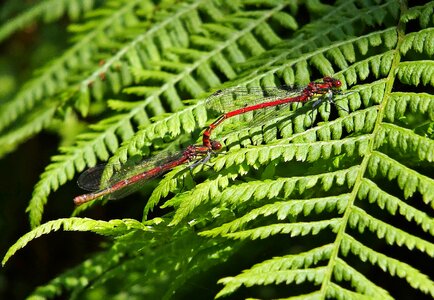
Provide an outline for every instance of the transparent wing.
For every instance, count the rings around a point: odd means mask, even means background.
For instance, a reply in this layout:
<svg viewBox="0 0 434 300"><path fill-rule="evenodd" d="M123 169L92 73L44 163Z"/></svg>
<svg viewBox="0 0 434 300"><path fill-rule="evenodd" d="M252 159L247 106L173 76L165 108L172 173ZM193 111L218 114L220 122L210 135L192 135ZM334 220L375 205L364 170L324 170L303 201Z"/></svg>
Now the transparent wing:
<svg viewBox="0 0 434 300"><path fill-rule="evenodd" d="M265 88L257 87L236 87L217 91L207 99L206 106L207 109L220 113L224 113L248 106L254 105L260 103L266 102L297 96L304 89L300 88L291 88L287 86L283 86L279 87L263 87Z"/></svg>
<svg viewBox="0 0 434 300"><path fill-rule="evenodd" d="M180 151L175 153L165 152L155 156L155 157L137 162L128 162L124 165L114 164L100 164L87 170L80 175L77 182L80 188L93 192L107 188L123 180L148 171L158 166L164 165L169 162L180 158L184 152ZM113 175L107 180L103 180L104 172L109 168L114 170Z"/></svg>

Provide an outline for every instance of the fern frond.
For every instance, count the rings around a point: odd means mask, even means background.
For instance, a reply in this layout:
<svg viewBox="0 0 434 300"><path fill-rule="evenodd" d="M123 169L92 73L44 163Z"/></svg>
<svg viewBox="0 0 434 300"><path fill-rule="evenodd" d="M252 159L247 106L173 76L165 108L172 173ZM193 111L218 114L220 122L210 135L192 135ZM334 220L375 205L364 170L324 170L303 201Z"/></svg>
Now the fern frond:
<svg viewBox="0 0 434 300"><path fill-rule="evenodd" d="M406 199L413 195L417 191L421 194L424 202L434 207L433 201L434 197L434 180L418 173L404 166L395 160L380 152L374 152L371 157L368 164L368 170L371 176L376 176L379 172L384 177L390 180L396 179L399 187L403 192Z"/></svg>
<svg viewBox="0 0 434 300"><path fill-rule="evenodd" d="M427 253L431 258L434 254L434 245L431 243L406 232L379 220L371 216L364 211L360 208L353 208L351 216L349 219L349 225L354 228L358 227L357 228L359 232L363 233L366 227L372 232L376 233L378 238L383 239L390 245L396 244L399 246L405 245L409 250L413 250L414 247L421 251Z"/></svg>
<svg viewBox="0 0 434 300"><path fill-rule="evenodd" d="M418 20L420 25L422 28L426 28L430 23L432 18L432 14L434 9L434 3L432 2L425 3L427 4L412 7L405 11L401 17L401 21L405 23L407 23L411 21L412 20Z"/></svg>
<svg viewBox="0 0 434 300"><path fill-rule="evenodd" d="M341 250L345 256L350 251L355 255L357 255L363 262L369 261L372 265L377 265L384 271L388 271L393 276L397 276L406 280L413 288L418 289L427 294L434 296L434 282L429 279L429 277L407 264L375 251L364 245L349 235L345 234L342 240Z"/></svg>
<svg viewBox="0 0 434 300"><path fill-rule="evenodd" d="M401 51L404 55L411 49L412 49L419 53L423 53L427 55L432 55L434 52L434 46L432 42L434 38L434 31L431 27L420 31L408 34L401 45Z"/></svg>
<svg viewBox="0 0 434 300"><path fill-rule="evenodd" d="M327 289L326 293L327 297L339 299L369 299L373 298L371 296L367 296L361 295L358 293L353 292L338 285L333 283L330 283L327 288ZM382 299L394 299L390 297L386 297ZM320 295L318 292L318 298L321 299Z"/></svg>
<svg viewBox="0 0 434 300"><path fill-rule="evenodd" d="M149 229L141 223L132 219L104 221L100 221L86 218L68 218L64 219L60 219L48 222L34 229L23 236L10 248L4 257L2 262L3 266L13 254L33 240L43 235L63 229L65 231L90 231L101 235L114 237L126 234L127 233L132 230L142 230L147 231Z"/></svg>
<svg viewBox="0 0 434 300"><path fill-rule="evenodd" d="M417 86L421 83L424 85L429 85L434 86L434 75L433 77L434 70L434 62L430 60L425 61L420 61L402 62L398 65L397 72L398 79L402 82L406 84L410 84L416 86Z"/></svg>
<svg viewBox="0 0 434 300"><path fill-rule="evenodd" d="M323 189L327 190L333 185L346 185L349 187L353 186L355 176L360 169L356 166L348 169L317 175L287 178L280 178L274 181L268 180L264 181L252 182L236 185L225 188L228 184L228 181L218 177L215 182L210 182L202 184L187 195L180 196L177 202L167 201L164 207L180 202L180 204L173 219L172 224L178 224L195 209L201 205L205 205L209 200L209 191L211 191L212 203L215 204L230 206L250 201L259 201L265 199L271 199L275 197L280 197L285 198L291 195L297 188L301 193L320 183ZM220 187L225 189L220 193L216 190Z"/></svg>
<svg viewBox="0 0 434 300"><path fill-rule="evenodd" d="M257 228L246 230L242 230L232 233L225 234L224 236L229 238L238 239L264 239L277 234L287 234L292 237L299 236L304 236L309 234L316 235L321 231L325 229L330 227L334 232L339 227L341 220L339 219L331 219L331 220L311 222L300 222L293 224L287 224L283 223L275 224Z"/></svg>
<svg viewBox="0 0 434 300"><path fill-rule="evenodd" d="M426 93L411 93L395 92L391 94L385 115L388 121L393 122L409 113L420 113L427 116L430 121L434 121L434 96Z"/></svg>
<svg viewBox="0 0 434 300"><path fill-rule="evenodd" d="M358 293L357 296L361 296L376 297L380 296L383 299L393 299L388 292L374 283L364 276L359 272L348 264L343 260L337 257L335 268L333 274L338 282L349 281L352 287L354 287ZM327 286L327 295L329 291ZM329 284L334 285L331 281Z"/></svg>
<svg viewBox="0 0 434 300"><path fill-rule="evenodd" d="M376 202L378 206L382 209L386 208L389 213L393 215L397 212L403 216L409 221L413 220L426 232L428 232L432 235L434 235L434 220L428 215L422 211L413 207L401 200L381 190L375 183L368 179L364 178L361 184L358 197L362 200L367 198L370 203Z"/></svg>
<svg viewBox="0 0 434 300"><path fill-rule="evenodd" d="M318 285L322 282L326 272L326 267L317 267L317 268L298 270L278 271L274 271L269 273L255 274L250 274L248 271L235 277L227 277L221 279L218 281L226 286L215 296L218 298L232 293L242 285L249 287L259 284L264 285L272 283L277 283L279 284L284 283L288 284L293 283L312 282L316 285Z"/></svg>
<svg viewBox="0 0 434 300"><path fill-rule="evenodd" d="M349 195L340 195L331 197L305 200L292 200L265 205L259 208L251 210L250 212L235 220L224 224L224 225L200 233L200 235L211 237L214 237L220 235L224 235L241 230L248 222L256 220L260 216L276 215L278 220L286 220L289 216L308 215L313 211L318 214L319 214L325 210L329 211L337 209L340 214L347 205L349 200Z"/></svg>
<svg viewBox="0 0 434 300"><path fill-rule="evenodd" d="M321 261L329 259L331 255L333 250L333 244L329 244L300 253L296 255L289 255L280 257L276 257L253 266L249 271L251 273L255 273L260 274L263 272L270 272L275 271L297 269L302 268L306 268L317 265Z"/></svg>
<svg viewBox="0 0 434 300"><path fill-rule="evenodd" d="M433 140L416 134L412 131L392 124L385 123L379 131L378 134L384 144L387 140L387 144L394 148L395 150L399 150L403 152L411 153L421 161L433 162L434 158L434 142Z"/></svg>

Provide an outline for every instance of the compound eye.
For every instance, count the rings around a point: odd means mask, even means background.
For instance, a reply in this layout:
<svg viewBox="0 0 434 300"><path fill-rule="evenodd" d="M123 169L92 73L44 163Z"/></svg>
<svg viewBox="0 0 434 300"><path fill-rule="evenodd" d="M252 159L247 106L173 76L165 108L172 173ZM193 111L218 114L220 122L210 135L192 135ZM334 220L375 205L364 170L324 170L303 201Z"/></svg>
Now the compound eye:
<svg viewBox="0 0 434 300"><path fill-rule="evenodd" d="M336 79L334 82L334 86L337 87L341 87L342 86L342 82L341 81Z"/></svg>
<svg viewBox="0 0 434 300"><path fill-rule="evenodd" d="M221 143L218 141L212 141L211 145L212 149L212 150L216 150L217 151L221 149L222 147Z"/></svg>

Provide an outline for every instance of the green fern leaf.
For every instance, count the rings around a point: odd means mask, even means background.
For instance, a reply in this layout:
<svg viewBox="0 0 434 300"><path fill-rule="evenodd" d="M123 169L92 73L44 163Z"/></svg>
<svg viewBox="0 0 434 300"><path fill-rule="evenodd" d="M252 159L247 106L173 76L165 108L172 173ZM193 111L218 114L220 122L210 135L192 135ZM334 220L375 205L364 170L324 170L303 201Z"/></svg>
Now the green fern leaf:
<svg viewBox="0 0 434 300"><path fill-rule="evenodd" d="M268 273L264 272L260 274L252 274L246 273L235 278L230 277L221 279L219 282L225 285L225 288L220 291L215 297L221 297L230 294L237 289L242 285L249 287L259 283L264 285L272 283L284 283L289 284L293 282L301 282L308 281L312 282L317 285L323 281L326 271L325 267L318 267L314 269L296 270L292 271L276 271Z"/></svg>
<svg viewBox="0 0 434 300"><path fill-rule="evenodd" d="M46 23L55 21L57 20L67 13L71 19L77 19L84 13L92 9L94 5L94 0L55 1L57 0L45 0L35 5L25 12L14 18L2 26L0 28L0 42L7 38L15 32L24 28L39 19L41 19Z"/></svg>
<svg viewBox="0 0 434 300"><path fill-rule="evenodd" d="M434 297L434 282L429 279L426 275L421 273L416 269L407 264L377 252L363 245L352 237L348 235L343 235L342 246L341 250L344 254L350 251L361 258L362 261L368 261L372 264L376 264L384 271L388 271L393 276L397 276L406 280L413 288L418 289Z"/></svg>
<svg viewBox="0 0 434 300"><path fill-rule="evenodd" d="M318 214L322 212L327 208L328 210L337 208L341 213L347 205L349 200L348 195L341 195L335 197L304 200L293 200L282 202L278 202L260 207L251 211L240 218L233 221L207 231L200 232L201 235L211 237L221 235L226 235L231 232L235 232L243 228L248 222L256 220L260 215L267 216L276 214L278 220L284 220L291 216L296 216L301 214L308 215L313 211Z"/></svg>
<svg viewBox="0 0 434 300"><path fill-rule="evenodd" d="M333 274L339 282L345 281L349 281L352 287L354 287L358 293L357 292L357 297L366 295L368 297L378 297L379 294L382 299L393 299L387 291L380 287L375 284L359 272L349 265L343 260L338 258L336 261L336 267ZM337 289L335 286L342 288L340 286L330 282L330 285L334 287L331 290ZM326 292L328 295L329 293L328 286Z"/></svg>
<svg viewBox="0 0 434 300"><path fill-rule="evenodd" d="M131 229L147 230L143 224L133 219L117 220L112 220L108 222L95 220L84 218L68 218L48 222L38 227L21 237L9 250L4 257L2 262L3 266L11 256L18 250L22 248L32 240L46 234L62 229L65 231L90 231L101 235L110 236L119 236L128 233Z"/></svg>

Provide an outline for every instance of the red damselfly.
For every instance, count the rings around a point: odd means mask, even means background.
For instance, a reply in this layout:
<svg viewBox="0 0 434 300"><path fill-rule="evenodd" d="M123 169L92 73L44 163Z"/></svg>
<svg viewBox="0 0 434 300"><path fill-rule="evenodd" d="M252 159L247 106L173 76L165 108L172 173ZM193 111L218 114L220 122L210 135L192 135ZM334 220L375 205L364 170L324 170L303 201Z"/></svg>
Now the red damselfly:
<svg viewBox="0 0 434 300"><path fill-rule="evenodd" d="M311 82L303 89L299 91L290 93L284 89L275 88L263 89L250 89L237 90L219 91L213 94L207 106L215 110L223 111L224 113L213 122L208 127L203 133L203 145L208 148L212 147L211 135L214 129L222 123L226 119L252 111L254 111L270 107L275 107L284 104L298 102L306 102L318 96L329 95L330 99L333 94L338 93L342 84L340 80L328 76L323 78L321 82ZM227 97L234 99L239 97L248 102L239 101L238 105L242 105L242 107L234 110L230 110L225 103L221 104L221 99ZM258 100L263 102L256 103ZM215 107L220 104L219 108ZM250 93L252 97L249 97Z"/></svg>
<svg viewBox="0 0 434 300"><path fill-rule="evenodd" d="M123 166L106 182L102 182L102 176L108 165L104 164L88 169L79 176L78 185L83 189L93 192L81 195L74 198L74 202L77 206L103 196L107 196L111 199L118 199L126 196L139 189L142 185L146 181L162 175L177 166L190 162L194 162L190 167L191 169L200 164L205 163L209 160L210 156L213 151L219 151L222 146L218 141L211 141L211 147L196 145L190 145L184 150L168 156L163 154L157 156L152 159L145 160L133 166Z"/></svg>

